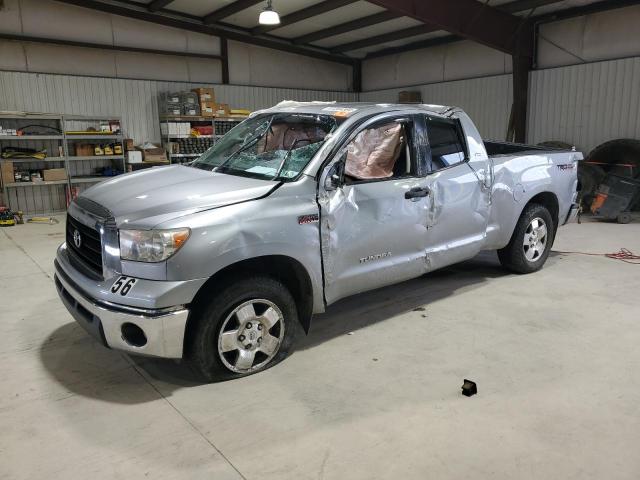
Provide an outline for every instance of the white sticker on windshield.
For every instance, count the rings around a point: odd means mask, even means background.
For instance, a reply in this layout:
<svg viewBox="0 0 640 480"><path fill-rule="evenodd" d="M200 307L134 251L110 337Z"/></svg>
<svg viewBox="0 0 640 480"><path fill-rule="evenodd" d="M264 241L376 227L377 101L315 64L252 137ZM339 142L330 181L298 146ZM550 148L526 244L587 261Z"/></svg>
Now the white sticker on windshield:
<svg viewBox="0 0 640 480"><path fill-rule="evenodd" d="M267 174L272 175L276 173L276 169L274 168L262 166L255 166L251 168L246 170L248 172L262 174Z"/></svg>

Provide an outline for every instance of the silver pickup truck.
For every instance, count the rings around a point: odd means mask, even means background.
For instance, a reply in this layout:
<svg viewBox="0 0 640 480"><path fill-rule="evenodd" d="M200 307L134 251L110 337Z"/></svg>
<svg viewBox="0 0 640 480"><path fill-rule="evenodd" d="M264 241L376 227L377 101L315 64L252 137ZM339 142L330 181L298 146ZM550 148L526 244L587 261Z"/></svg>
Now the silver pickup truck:
<svg viewBox="0 0 640 480"><path fill-rule="evenodd" d="M536 272L545 263L558 228L576 215L577 163L583 156L575 151L551 151L532 146L483 141L469 117L459 108L429 105L355 104L283 102L275 107L252 114L192 164L154 168L124 175L91 187L68 207L65 242L59 247L55 264L55 281L60 297L74 318L105 346L131 353L186 360L209 381L256 373L285 358L298 334L309 329L312 316L341 298L409 279L475 256L482 250L497 250L502 265L516 273Z"/></svg>

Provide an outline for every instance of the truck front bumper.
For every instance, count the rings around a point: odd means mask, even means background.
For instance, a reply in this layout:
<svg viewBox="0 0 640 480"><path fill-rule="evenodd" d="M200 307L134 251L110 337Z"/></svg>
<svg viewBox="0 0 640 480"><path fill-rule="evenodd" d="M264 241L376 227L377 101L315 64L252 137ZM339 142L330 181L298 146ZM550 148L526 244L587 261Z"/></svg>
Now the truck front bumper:
<svg viewBox="0 0 640 480"><path fill-rule="evenodd" d="M157 309L131 307L93 299L85 294L55 260L55 282L58 293L63 303L74 318L83 328L107 347L142 355L167 358L182 358L185 329L189 310L183 306Z"/></svg>

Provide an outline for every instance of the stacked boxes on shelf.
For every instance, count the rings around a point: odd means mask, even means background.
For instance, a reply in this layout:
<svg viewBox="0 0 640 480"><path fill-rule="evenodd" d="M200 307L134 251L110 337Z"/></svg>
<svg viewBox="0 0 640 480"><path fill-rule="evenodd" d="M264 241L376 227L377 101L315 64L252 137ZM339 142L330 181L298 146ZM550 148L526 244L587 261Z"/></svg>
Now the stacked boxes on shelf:
<svg viewBox="0 0 640 480"><path fill-rule="evenodd" d="M159 98L159 108L161 115L170 116L200 116L200 103L197 93L187 91L185 92L162 93Z"/></svg>
<svg viewBox="0 0 640 480"><path fill-rule="evenodd" d="M171 163L181 163L193 161L213 145L217 140L240 122L245 119L250 112L246 110L231 110L227 104L216 103L216 99L214 89L209 87L194 88L191 92L167 93L161 94L159 99L160 105L160 126L163 146L166 150ZM200 115L188 115L184 113L194 113L184 109L184 104L193 105L196 101ZM174 112L182 111L180 115ZM180 102L174 102L177 98Z"/></svg>
<svg viewBox="0 0 640 480"><path fill-rule="evenodd" d="M199 104L202 117L211 117L215 116L216 109L215 98L215 93L213 88L197 88L192 91L197 97Z"/></svg>

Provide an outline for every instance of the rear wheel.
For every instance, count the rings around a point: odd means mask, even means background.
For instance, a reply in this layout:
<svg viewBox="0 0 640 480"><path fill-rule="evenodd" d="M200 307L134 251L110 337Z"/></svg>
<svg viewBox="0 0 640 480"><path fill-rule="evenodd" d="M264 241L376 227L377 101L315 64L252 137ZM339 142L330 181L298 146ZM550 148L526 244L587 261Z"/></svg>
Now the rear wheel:
<svg viewBox="0 0 640 480"><path fill-rule="evenodd" d="M555 229L551 215L547 208L538 204L530 204L525 208L518 221L509 243L505 248L498 250L499 260L504 267L517 273L532 273L542 268L549 254L554 237Z"/></svg>
<svg viewBox="0 0 640 480"><path fill-rule="evenodd" d="M288 355L299 327L295 302L290 292L278 281L265 277L257 277L233 283L208 300L206 304L193 311L197 316L193 331L189 333L188 359L193 368L210 382L248 375L259 372L279 362Z"/></svg>
<svg viewBox="0 0 640 480"><path fill-rule="evenodd" d="M630 212L621 212L617 217L617 222L621 224L627 224L631 222L632 218L632 216Z"/></svg>

